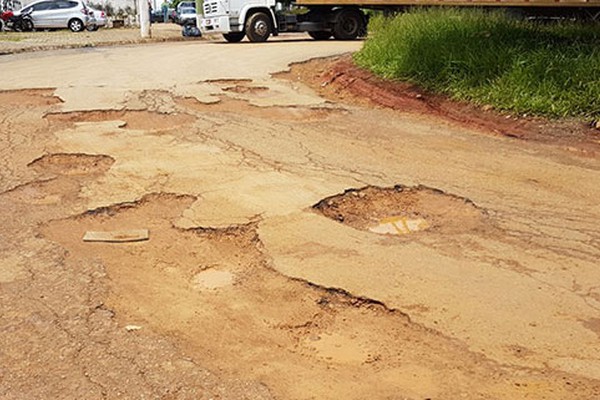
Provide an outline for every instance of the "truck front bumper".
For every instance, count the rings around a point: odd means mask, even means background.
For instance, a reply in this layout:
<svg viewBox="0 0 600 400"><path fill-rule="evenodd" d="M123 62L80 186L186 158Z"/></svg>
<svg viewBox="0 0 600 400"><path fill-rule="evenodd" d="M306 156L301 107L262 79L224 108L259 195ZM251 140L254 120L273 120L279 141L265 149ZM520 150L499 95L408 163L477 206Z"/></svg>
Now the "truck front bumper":
<svg viewBox="0 0 600 400"><path fill-rule="evenodd" d="M230 33L230 22L228 16L220 16L222 17L203 18L201 24L201 30L203 34L218 33Z"/></svg>

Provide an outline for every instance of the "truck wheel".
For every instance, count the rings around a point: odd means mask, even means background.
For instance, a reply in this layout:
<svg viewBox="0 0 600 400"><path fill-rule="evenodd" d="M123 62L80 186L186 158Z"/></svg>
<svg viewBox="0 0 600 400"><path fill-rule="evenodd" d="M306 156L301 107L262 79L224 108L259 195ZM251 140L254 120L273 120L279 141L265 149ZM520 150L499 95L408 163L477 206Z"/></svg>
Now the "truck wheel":
<svg viewBox="0 0 600 400"><path fill-rule="evenodd" d="M309 31L308 33L310 37L316 40L325 40L329 39L332 35L332 33L328 31Z"/></svg>
<svg viewBox="0 0 600 400"><path fill-rule="evenodd" d="M246 34L251 42L265 42L270 35L272 30L270 17L261 11L250 16L247 21L245 27Z"/></svg>
<svg viewBox="0 0 600 400"><path fill-rule="evenodd" d="M245 32L232 32L228 33L222 35L226 41L230 43L237 43L241 41L244 37L245 36Z"/></svg>
<svg viewBox="0 0 600 400"><path fill-rule="evenodd" d="M356 9L344 9L339 12L336 23L334 24L333 31L333 36L338 40L352 40L357 38L360 33L364 31L364 19L362 13Z"/></svg>

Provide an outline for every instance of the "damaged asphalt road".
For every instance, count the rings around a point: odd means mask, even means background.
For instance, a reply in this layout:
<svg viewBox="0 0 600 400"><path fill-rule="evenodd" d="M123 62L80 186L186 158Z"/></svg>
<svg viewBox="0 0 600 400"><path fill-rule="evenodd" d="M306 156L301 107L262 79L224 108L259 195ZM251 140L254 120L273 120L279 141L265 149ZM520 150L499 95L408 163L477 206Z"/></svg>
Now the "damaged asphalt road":
<svg viewBox="0 0 600 400"><path fill-rule="evenodd" d="M600 397L600 294L598 264L600 257L599 161L546 145L487 135L438 119L352 103L325 101L301 82L270 77L293 62L355 50L361 43L293 41L252 44L185 43L6 56L0 59L0 69L11 78L0 86L0 397L6 399L40 398L285 399L590 399ZM83 242L84 233L148 229L150 240L128 243Z"/></svg>

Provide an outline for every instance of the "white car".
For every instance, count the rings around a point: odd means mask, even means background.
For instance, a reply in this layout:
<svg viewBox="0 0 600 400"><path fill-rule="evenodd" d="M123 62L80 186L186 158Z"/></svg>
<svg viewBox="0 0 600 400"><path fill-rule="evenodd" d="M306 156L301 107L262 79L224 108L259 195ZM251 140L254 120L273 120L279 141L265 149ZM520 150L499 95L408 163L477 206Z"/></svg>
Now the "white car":
<svg viewBox="0 0 600 400"><path fill-rule="evenodd" d="M107 19L105 11L94 9L88 6L88 8L90 19L89 23L87 27L88 31L96 31L101 27L105 27L107 23Z"/></svg>
<svg viewBox="0 0 600 400"><path fill-rule="evenodd" d="M178 22L180 25L184 25L189 23L191 24L195 24L196 20L196 9L191 7L183 7L179 10L178 17Z"/></svg>
<svg viewBox="0 0 600 400"><path fill-rule="evenodd" d="M29 4L14 14L17 15L31 10L31 16L34 28L38 29L55 28L68 28L74 32L79 32L85 29L88 25L90 20L87 7L82 0L41 0Z"/></svg>

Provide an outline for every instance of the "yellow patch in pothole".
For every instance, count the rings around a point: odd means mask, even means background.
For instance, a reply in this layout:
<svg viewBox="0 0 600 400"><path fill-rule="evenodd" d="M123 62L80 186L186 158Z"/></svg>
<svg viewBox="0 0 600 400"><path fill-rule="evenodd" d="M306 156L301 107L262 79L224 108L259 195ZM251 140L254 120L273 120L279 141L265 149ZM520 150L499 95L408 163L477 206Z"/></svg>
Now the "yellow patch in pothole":
<svg viewBox="0 0 600 400"><path fill-rule="evenodd" d="M379 220L377 225L368 228L369 231L380 234L403 235L425 230L431 225L424 219L420 218L411 219L413 218L399 217L389 217Z"/></svg>

